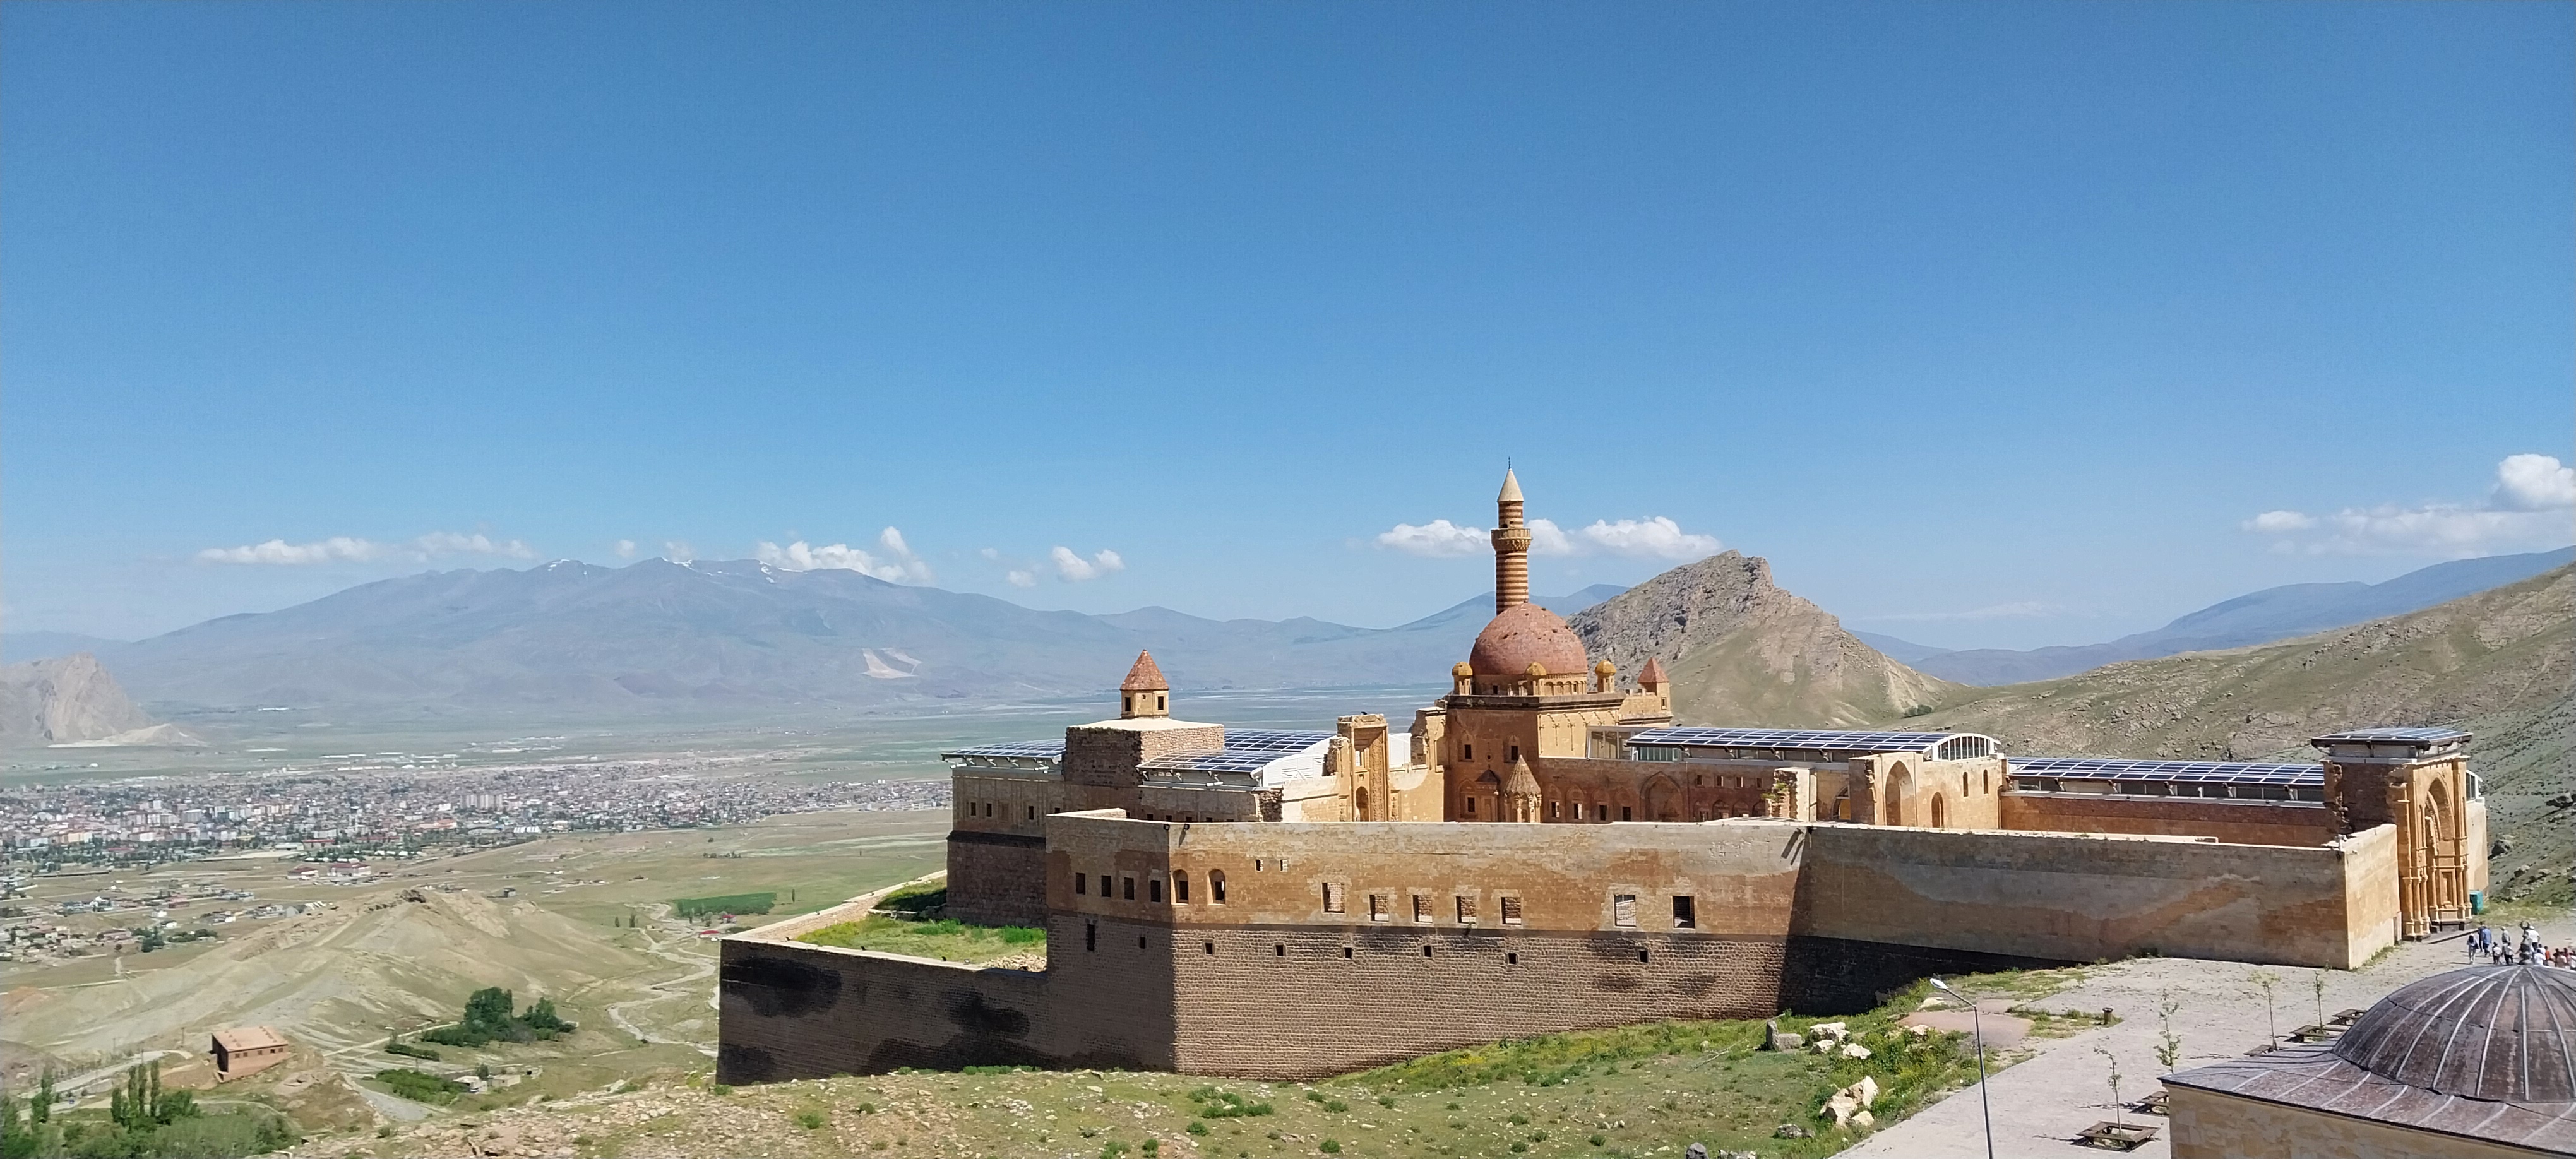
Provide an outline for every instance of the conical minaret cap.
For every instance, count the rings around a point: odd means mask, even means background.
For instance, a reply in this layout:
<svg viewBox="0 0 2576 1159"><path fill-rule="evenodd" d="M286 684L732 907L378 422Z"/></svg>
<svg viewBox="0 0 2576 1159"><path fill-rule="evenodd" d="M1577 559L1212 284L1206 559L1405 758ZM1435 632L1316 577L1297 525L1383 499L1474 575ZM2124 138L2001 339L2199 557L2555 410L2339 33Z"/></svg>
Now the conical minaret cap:
<svg viewBox="0 0 2576 1159"><path fill-rule="evenodd" d="M1514 503L1523 502L1523 495L1512 470L1507 468L1506 476L1498 496L1498 502Z"/></svg>
<svg viewBox="0 0 2576 1159"><path fill-rule="evenodd" d="M1149 651L1140 651L1139 656L1120 686L1121 692L1169 691L1168 682L1151 656Z"/></svg>

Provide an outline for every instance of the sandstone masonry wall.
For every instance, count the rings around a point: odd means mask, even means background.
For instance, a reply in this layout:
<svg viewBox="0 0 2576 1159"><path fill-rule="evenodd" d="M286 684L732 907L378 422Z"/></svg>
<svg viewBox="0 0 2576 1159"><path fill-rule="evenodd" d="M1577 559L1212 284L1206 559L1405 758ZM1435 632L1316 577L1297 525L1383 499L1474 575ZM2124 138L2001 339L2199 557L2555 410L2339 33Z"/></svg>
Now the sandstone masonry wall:
<svg viewBox="0 0 2576 1159"><path fill-rule="evenodd" d="M2003 796L2002 828L2011 830L2208 837L2227 843L2263 845L2321 845L2336 837L2333 815L2322 803L2221 800L2183 797L2156 797L2061 793L2050 794L2008 793Z"/></svg>

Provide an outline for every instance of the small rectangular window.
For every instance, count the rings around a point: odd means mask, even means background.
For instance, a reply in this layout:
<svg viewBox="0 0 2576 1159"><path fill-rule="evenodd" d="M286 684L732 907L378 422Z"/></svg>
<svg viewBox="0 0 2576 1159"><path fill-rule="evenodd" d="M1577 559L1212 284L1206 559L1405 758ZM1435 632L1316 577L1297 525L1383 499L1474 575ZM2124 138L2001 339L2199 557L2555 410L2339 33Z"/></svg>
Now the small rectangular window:
<svg viewBox="0 0 2576 1159"><path fill-rule="evenodd" d="M1472 743L1462 744L1461 756L1462 760L1472 760L1473 756Z"/></svg>
<svg viewBox="0 0 2576 1159"><path fill-rule="evenodd" d="M1083 873L1076 873L1074 879L1075 891L1078 895L1087 894L1087 875Z"/></svg>
<svg viewBox="0 0 2576 1159"><path fill-rule="evenodd" d="M1419 923L1429 923L1435 920L1431 898L1426 895L1413 895L1413 920Z"/></svg>
<svg viewBox="0 0 2576 1159"><path fill-rule="evenodd" d="M1370 921L1383 922L1390 919L1387 895L1374 893L1368 896Z"/></svg>
<svg viewBox="0 0 2576 1159"><path fill-rule="evenodd" d="M1476 799L1472 796L1467 796L1464 802L1464 811L1467 815L1472 816L1476 814Z"/></svg>
<svg viewBox="0 0 2576 1159"><path fill-rule="evenodd" d="M1508 746L1508 750L1507 761L1517 761L1520 756L1519 746L1515 745Z"/></svg>
<svg viewBox="0 0 2576 1159"><path fill-rule="evenodd" d="M1696 924L1695 919L1695 900L1691 895L1675 895L1672 900L1674 925L1678 928L1694 928Z"/></svg>
<svg viewBox="0 0 2576 1159"><path fill-rule="evenodd" d="M1085 932L1085 950L1096 952L1097 932L1096 924L1086 923Z"/></svg>
<svg viewBox="0 0 2576 1159"><path fill-rule="evenodd" d="M1620 810L1620 820L1623 822L1633 821L1632 808L1628 806L1622 806Z"/></svg>
<svg viewBox="0 0 2576 1159"><path fill-rule="evenodd" d="M1153 903L1161 903L1164 899L1164 882L1160 879L1148 879L1148 900Z"/></svg>
<svg viewBox="0 0 2576 1159"><path fill-rule="evenodd" d="M1608 821L1608 807L1606 804L1596 805L1596 820L1604 822Z"/></svg>
<svg viewBox="0 0 2576 1159"><path fill-rule="evenodd" d="M1522 899L1516 896L1504 896L1499 899L1501 919L1504 924L1522 924L1523 918Z"/></svg>
<svg viewBox="0 0 2576 1159"><path fill-rule="evenodd" d="M1035 815L1034 806L1025 806L1025 820L1034 820Z"/></svg>
<svg viewBox="0 0 2576 1159"><path fill-rule="evenodd" d="M1226 878L1222 871L1210 871L1210 890L1212 904L1224 904L1227 900L1227 889Z"/></svg>
<svg viewBox="0 0 2576 1159"><path fill-rule="evenodd" d="M1121 879L1123 900L1135 900L1136 893L1135 886L1135 879L1131 877L1124 877Z"/></svg>
<svg viewBox="0 0 2576 1159"><path fill-rule="evenodd" d="M1189 881L1186 874L1176 873L1173 878L1173 886L1176 901L1180 903L1189 903Z"/></svg>
<svg viewBox="0 0 2576 1159"><path fill-rule="evenodd" d="M1457 920L1462 924L1474 924L1477 920L1477 903L1475 898L1470 896L1457 896L1456 901Z"/></svg>
<svg viewBox="0 0 2576 1159"><path fill-rule="evenodd" d="M1346 912L1345 886L1341 883L1327 882L1322 885L1324 911L1328 913L1341 913Z"/></svg>
<svg viewBox="0 0 2576 1159"><path fill-rule="evenodd" d="M1623 927L1633 927L1637 926L1636 901L1635 895L1613 895L1614 924Z"/></svg>

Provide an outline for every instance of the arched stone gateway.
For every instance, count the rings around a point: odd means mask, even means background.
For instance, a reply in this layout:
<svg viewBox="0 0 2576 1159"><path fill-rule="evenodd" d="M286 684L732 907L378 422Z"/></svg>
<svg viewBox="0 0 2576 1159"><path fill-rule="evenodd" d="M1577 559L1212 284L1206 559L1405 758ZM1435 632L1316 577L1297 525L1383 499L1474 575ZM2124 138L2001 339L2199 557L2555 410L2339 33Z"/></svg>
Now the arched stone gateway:
<svg viewBox="0 0 2576 1159"><path fill-rule="evenodd" d="M1645 793L1646 818L1657 821L1677 821L1683 819L1680 814L1681 786L1670 778L1659 774L1648 781L1644 787Z"/></svg>

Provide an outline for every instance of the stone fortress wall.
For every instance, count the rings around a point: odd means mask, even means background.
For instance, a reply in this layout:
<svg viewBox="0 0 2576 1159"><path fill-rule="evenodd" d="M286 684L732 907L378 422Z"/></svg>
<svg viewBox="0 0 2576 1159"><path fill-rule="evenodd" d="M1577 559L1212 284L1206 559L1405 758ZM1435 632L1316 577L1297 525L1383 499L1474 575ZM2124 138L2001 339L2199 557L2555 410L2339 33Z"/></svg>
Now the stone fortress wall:
<svg viewBox="0 0 2576 1159"><path fill-rule="evenodd" d="M844 917L828 912L726 940L719 1077L741 1083L913 1066L1006 1063L1143 1067L1246 1077L1309 1078L1503 1037L1670 1018L1764 1017L1784 1009L1848 1013L1927 973L2092 961L2149 952L2340 969L2357 965L2395 938L2393 832L2387 826L2312 848L2233 845L2186 838L1903 828L1758 820L1575 826L1146 822L1109 810L1045 818L1044 855L1049 961L1044 973L977 968L797 943L794 935Z"/></svg>

